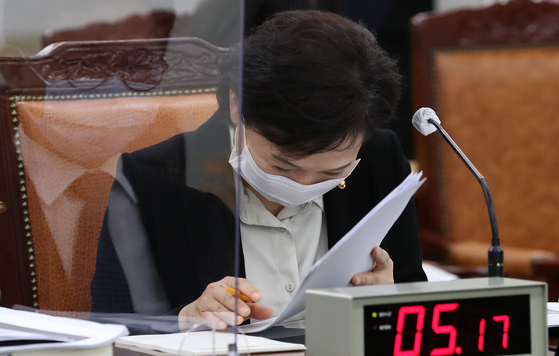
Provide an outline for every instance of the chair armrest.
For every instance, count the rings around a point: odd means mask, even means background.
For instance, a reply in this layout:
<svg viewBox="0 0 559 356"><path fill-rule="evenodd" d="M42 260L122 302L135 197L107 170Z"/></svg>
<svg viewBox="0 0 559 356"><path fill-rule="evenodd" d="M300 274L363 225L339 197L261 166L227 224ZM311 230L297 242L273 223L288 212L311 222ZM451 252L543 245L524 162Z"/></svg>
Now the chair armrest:
<svg viewBox="0 0 559 356"><path fill-rule="evenodd" d="M466 266L449 265L445 266L438 266L441 268L462 278L473 278L488 277L488 268L484 266Z"/></svg>
<svg viewBox="0 0 559 356"><path fill-rule="evenodd" d="M420 240L422 245L423 255L427 263L432 264L445 271L456 275L461 278L467 278L484 277L488 275L487 267L481 266L470 266L452 265L451 262L450 253L452 244L444 239L442 235L426 230L419 231Z"/></svg>
<svg viewBox="0 0 559 356"><path fill-rule="evenodd" d="M539 258L541 259L534 259L532 262L532 268L533 274L535 278L542 279L546 281L548 285L548 294L550 302L557 302L559 299L559 259Z"/></svg>
<svg viewBox="0 0 559 356"><path fill-rule="evenodd" d="M539 258L532 261L532 269L535 276L553 277L557 277L558 282L559 280L559 259L557 258L552 259L548 258Z"/></svg>

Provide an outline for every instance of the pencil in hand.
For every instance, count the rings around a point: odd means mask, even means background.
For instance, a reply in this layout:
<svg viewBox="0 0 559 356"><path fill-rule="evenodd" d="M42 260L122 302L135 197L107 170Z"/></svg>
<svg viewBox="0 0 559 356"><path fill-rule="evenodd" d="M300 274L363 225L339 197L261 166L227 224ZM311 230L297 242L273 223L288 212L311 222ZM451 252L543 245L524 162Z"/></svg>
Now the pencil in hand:
<svg viewBox="0 0 559 356"><path fill-rule="evenodd" d="M224 290L234 296L236 295L236 293L235 289L230 287L231 286L224 285L220 285ZM239 291L239 298L243 301L247 303L254 303L251 299Z"/></svg>

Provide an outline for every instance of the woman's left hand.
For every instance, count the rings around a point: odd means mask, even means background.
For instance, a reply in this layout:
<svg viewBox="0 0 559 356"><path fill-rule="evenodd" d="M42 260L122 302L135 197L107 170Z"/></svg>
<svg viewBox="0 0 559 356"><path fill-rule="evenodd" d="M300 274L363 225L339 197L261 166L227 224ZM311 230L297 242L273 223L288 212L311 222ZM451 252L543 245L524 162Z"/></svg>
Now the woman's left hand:
<svg viewBox="0 0 559 356"><path fill-rule="evenodd" d="M394 284L393 273L393 262L387 252L378 246L376 246L371 253L374 263L373 268L371 272L360 273L353 276L351 280L351 284L356 286L359 285L369 285L390 284Z"/></svg>

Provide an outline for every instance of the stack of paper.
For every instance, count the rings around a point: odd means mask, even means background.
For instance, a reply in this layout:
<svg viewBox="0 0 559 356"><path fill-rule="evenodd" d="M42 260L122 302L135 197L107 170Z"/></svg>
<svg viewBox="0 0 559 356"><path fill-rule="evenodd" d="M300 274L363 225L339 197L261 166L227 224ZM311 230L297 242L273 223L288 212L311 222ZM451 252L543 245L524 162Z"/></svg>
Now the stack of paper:
<svg viewBox="0 0 559 356"><path fill-rule="evenodd" d="M153 355L162 355L163 353L175 355L227 355L228 351L229 345L234 343L234 334L225 332L219 332L204 331L200 332L182 333L163 335L144 335L123 337L117 340L115 346ZM267 353L282 352L282 355L304 355L305 346L301 344L295 344L276 341L260 337L241 335L237 335L237 349L240 354L251 353ZM286 354L287 351L292 351L292 353Z"/></svg>
<svg viewBox="0 0 559 356"><path fill-rule="evenodd" d="M412 172L407 178L379 203L334 246L320 260L315 263L288 305L277 317L248 325L242 326L241 331L249 333L263 331L275 325L304 310L304 297L307 289L333 288L348 286L351 279L355 274L370 271L374 265L370 254L373 248L381 243L384 237L401 214L413 195L426 179L421 179L422 173Z"/></svg>
<svg viewBox="0 0 559 356"><path fill-rule="evenodd" d="M548 327L559 327L559 303L555 302L548 302L547 305L547 323Z"/></svg>
<svg viewBox="0 0 559 356"><path fill-rule="evenodd" d="M119 337L129 335L126 326L101 324L89 321L53 316L32 312L9 309L0 307L0 354L26 355L39 354L43 355L49 353L47 350L51 350L50 354L62 354L69 355L69 350L85 350L88 355L101 355L112 354L112 342Z"/></svg>

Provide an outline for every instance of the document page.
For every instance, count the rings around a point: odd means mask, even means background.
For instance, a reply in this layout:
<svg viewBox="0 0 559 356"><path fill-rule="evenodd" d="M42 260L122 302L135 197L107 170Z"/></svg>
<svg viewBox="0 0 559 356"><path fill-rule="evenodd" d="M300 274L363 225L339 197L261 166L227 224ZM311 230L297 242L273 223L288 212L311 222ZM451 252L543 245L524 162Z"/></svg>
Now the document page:
<svg viewBox="0 0 559 356"><path fill-rule="evenodd" d="M422 173L412 172L407 178L378 204L335 245L318 261L311 268L308 275L296 291L291 301L283 311L277 317L239 327L244 332L249 333L262 331L285 320L294 315L304 310L304 297L307 289L347 287L355 274L370 271L373 266L373 260L370 254L373 248L379 245L387 233L403 211L413 195L426 179L421 179Z"/></svg>
<svg viewBox="0 0 559 356"><path fill-rule="evenodd" d="M57 336L38 333L29 332L7 329L2 328L0 323L0 347L9 346L13 346L24 345L32 343L40 343L63 342L72 342L73 339L62 336Z"/></svg>
<svg viewBox="0 0 559 356"><path fill-rule="evenodd" d="M198 332L180 333L161 335L142 335L122 337L116 340L116 347L129 349L134 351L143 352L150 350L162 352L172 355L228 355L228 345L234 343L235 337L234 333L203 331ZM261 337L242 335L237 335L237 347L239 353L255 353L292 351L301 350L305 350L305 346L301 344L294 344L272 340Z"/></svg>
<svg viewBox="0 0 559 356"><path fill-rule="evenodd" d="M547 326L550 327L559 327L559 303L555 302L548 302L547 305Z"/></svg>
<svg viewBox="0 0 559 356"><path fill-rule="evenodd" d="M81 349L94 348L111 344L117 338L128 334L127 327L119 325L100 324L88 321L62 317L57 317L39 313L11 309L0 307L0 354L7 354L24 351L54 349ZM50 341L55 341L46 343L38 341Z"/></svg>

